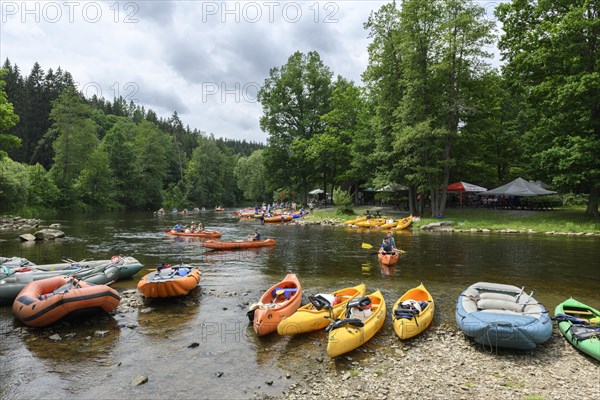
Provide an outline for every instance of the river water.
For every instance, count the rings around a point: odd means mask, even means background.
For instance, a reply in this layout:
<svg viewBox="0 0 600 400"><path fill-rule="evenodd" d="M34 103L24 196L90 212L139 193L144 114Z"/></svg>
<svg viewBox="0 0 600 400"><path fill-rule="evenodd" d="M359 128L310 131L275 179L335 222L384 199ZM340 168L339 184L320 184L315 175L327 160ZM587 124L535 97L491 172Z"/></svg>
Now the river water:
<svg viewBox="0 0 600 400"><path fill-rule="evenodd" d="M106 259L116 254L136 257L149 270L162 262L175 263L182 261L202 268L202 284L184 299L161 301L143 301L139 307L120 308L116 315L96 318L81 324L59 325L42 329L20 329L23 325L13 317L10 307L0 307L0 399L48 398L57 399L251 398L257 393L277 395L290 384L309 374L315 362L328 362L324 331L293 337L279 337L276 333L257 339L245 314L247 304L255 302L266 289L292 271L299 276L305 295L331 291L365 282L369 293L380 288L390 309L394 301L407 290L423 282L436 300L435 324L453 324L455 303L460 292L472 283L484 281L524 286L553 313L555 305L572 296L595 307L600 308L600 238L523 234L482 234L406 231L395 233L397 246L406 251L395 268L380 268L374 250L362 249L362 243L378 246L383 236L381 232L342 227L287 224L268 224L261 226L254 220L237 220L230 211L218 212L208 211L197 215L156 217L149 213L79 214L45 220L47 224L60 223L68 238L62 240L20 243L15 233L0 233L0 257L22 256L38 264L57 262L62 259ZM178 221L185 223L202 221L207 228L222 231L222 240L244 239L258 226L263 236L277 239L276 247L240 251L206 252L200 239L172 237L162 233ZM122 292L136 288L136 282L148 271L142 270L134 279L116 282L113 287ZM145 374L150 378L145 385L132 386L132 378ZM389 310L388 321L379 335L393 335ZM356 351L348 354L354 361L369 355ZM63 339L57 342L49 338L56 333ZM377 348L377 335L370 345ZM333 369L344 360L333 361Z"/></svg>

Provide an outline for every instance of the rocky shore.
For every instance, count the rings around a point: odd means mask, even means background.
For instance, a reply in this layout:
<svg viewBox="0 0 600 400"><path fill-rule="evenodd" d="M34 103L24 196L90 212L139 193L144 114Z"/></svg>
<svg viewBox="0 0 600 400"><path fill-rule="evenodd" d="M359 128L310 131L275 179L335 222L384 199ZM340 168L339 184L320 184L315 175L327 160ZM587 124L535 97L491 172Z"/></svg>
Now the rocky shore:
<svg viewBox="0 0 600 400"><path fill-rule="evenodd" d="M556 329L550 340L536 350L524 352L486 349L467 338L454 326L433 326L422 335L411 340L402 342L390 332L381 332L370 342L360 349L334 360L313 360L311 369L295 371L291 375L301 374L302 379L285 390L280 398L293 399L363 398L376 399L393 399L402 396L409 399L421 398L427 399L597 399L600 395L600 364L593 359L579 352L568 343ZM278 398L258 395L257 398Z"/></svg>

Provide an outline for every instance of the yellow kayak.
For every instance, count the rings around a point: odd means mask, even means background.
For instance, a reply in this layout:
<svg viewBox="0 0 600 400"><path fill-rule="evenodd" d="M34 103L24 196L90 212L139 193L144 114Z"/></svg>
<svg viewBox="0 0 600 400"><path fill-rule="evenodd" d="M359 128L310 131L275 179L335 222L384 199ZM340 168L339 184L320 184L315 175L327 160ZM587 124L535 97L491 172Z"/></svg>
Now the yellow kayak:
<svg viewBox="0 0 600 400"><path fill-rule="evenodd" d="M400 221L391 221L393 222L385 223L379 226L382 229L388 229L396 227L397 225Z"/></svg>
<svg viewBox="0 0 600 400"><path fill-rule="evenodd" d="M350 220L344 222L344 224L351 225L355 224L357 222L361 221L366 220L366 217L357 217L357 218Z"/></svg>
<svg viewBox="0 0 600 400"><path fill-rule="evenodd" d="M349 304L347 312L339 317L347 317L343 319L337 319L327 327L328 333L328 339L327 352L330 357L335 357L353 350L359 347L368 341L383 327L386 316L386 307L385 300L379 290L367 296L354 298ZM360 306L351 308L354 303L360 303ZM370 300L370 304L365 304L366 297Z"/></svg>
<svg viewBox="0 0 600 400"><path fill-rule="evenodd" d="M409 216L399 221L398 222L395 229L398 230L403 230L410 226L412 222L412 216Z"/></svg>
<svg viewBox="0 0 600 400"><path fill-rule="evenodd" d="M301 307L292 315L283 319L277 326L277 332L281 335L293 335L323 329L331 322L330 316L337 317L340 313L344 312L349 301L359 296L364 296L366 290L366 286L364 283L357 286L342 289L330 294L331 298L342 302L334 305L331 314L328 307L322 308L316 306L327 306L331 303L326 299L327 295L318 295L312 298L310 296L311 302ZM319 304L319 300L327 302L326 304Z"/></svg>
<svg viewBox="0 0 600 400"><path fill-rule="evenodd" d="M371 219L360 221L355 223L356 226L363 227L372 227L379 226L387 222L385 218L377 218L375 219L371 218Z"/></svg>
<svg viewBox="0 0 600 400"><path fill-rule="evenodd" d="M422 283L418 286L409 290L401 297L397 301L393 306L392 313L393 326L396 333L400 339L407 339L415 336L427 329L433 320L435 309L434 300Z"/></svg>

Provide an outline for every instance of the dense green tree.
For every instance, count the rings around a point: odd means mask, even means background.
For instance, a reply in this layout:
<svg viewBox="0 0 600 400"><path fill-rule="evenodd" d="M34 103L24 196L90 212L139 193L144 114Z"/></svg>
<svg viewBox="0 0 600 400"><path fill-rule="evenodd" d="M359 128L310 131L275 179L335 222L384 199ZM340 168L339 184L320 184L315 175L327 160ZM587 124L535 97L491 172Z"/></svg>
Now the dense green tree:
<svg viewBox="0 0 600 400"><path fill-rule="evenodd" d="M27 205L34 206L49 207L53 207L59 198L59 190L55 183L46 169L40 164L39 163L27 167L28 193Z"/></svg>
<svg viewBox="0 0 600 400"><path fill-rule="evenodd" d="M227 167L224 155L219 151L215 142L207 138L201 138L198 145L194 151L185 172L185 180L189 195L187 196L194 206L205 207L212 207L221 204L225 185L225 176L224 172Z"/></svg>
<svg viewBox="0 0 600 400"><path fill-rule="evenodd" d="M5 90L5 82L3 79L8 70L2 68L0 71L0 160L7 154L6 150L19 146L20 142L18 137L9 133L9 130L19 121L19 117L14 112L13 105L8 101Z"/></svg>
<svg viewBox="0 0 600 400"><path fill-rule="evenodd" d="M265 150L257 150L247 157L240 157L237 162L234 169L234 174L236 178L237 185L243 192L244 197L249 200L261 202L269 201L270 197L266 189L266 180L267 172L265 164L264 154Z"/></svg>
<svg viewBox="0 0 600 400"><path fill-rule="evenodd" d="M522 0L499 5L496 14L503 25L504 33L498 45L506 62L503 69L504 76L512 85L524 87L528 106L524 110L530 127L524 132L526 149L532 156L534 171L544 172L537 178L549 178L556 187L563 190L585 190L590 194L587 212L599 218L598 199L600 192L600 91L600 8L597 1L575 0L568 2Z"/></svg>
<svg viewBox="0 0 600 400"><path fill-rule="evenodd" d="M298 181L305 203L307 199L309 178L315 170L307 160L308 141L314 136L324 132L325 124L320 118L330 110L331 86L332 72L322 61L318 53L313 51L306 54L295 52L284 66L271 68L268 77L258 93L258 99L263 108L263 114L260 120L260 128L269 134L269 147L265 155L267 167L270 174L270 185L272 189L284 188Z"/></svg>
<svg viewBox="0 0 600 400"><path fill-rule="evenodd" d="M114 204L113 198L115 194L113 174L109 164L109 157L102 146L97 146L91 153L88 158L86 165L80 173L74 185L75 190L78 196L84 203L95 207L108 208Z"/></svg>
<svg viewBox="0 0 600 400"><path fill-rule="evenodd" d="M143 121L134 128L134 143L133 147L135 152L134 158L135 162L133 166L134 174L134 181L132 184L134 188L128 198L128 202L132 208L143 209L151 209L158 208L162 201L162 190L163 186L167 180L167 169L169 164L169 160L173 158L172 145L172 138L166 133L162 131L154 124L148 121Z"/></svg>
<svg viewBox="0 0 600 400"><path fill-rule="evenodd" d="M28 188L27 169L25 165L15 162L8 157L0 158L0 210L4 211L13 210L26 204L28 196Z"/></svg>
<svg viewBox="0 0 600 400"><path fill-rule="evenodd" d="M50 171L60 189L63 196L63 204L67 205L70 201L74 200L73 184L87 163L91 154L98 144L97 131L97 126L91 118L92 110L90 106L86 104L83 98L74 86L70 86L52 103L53 107L50 116L53 121L52 128L47 132L47 136L57 138L53 141L54 157L54 163Z"/></svg>

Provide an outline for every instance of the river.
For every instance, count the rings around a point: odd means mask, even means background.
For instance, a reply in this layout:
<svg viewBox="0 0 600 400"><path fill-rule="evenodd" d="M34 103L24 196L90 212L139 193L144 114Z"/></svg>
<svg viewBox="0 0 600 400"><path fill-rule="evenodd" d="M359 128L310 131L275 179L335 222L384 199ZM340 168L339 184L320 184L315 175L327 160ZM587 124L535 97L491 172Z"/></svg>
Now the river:
<svg viewBox="0 0 600 400"><path fill-rule="evenodd" d="M599 309L600 274L597 266L600 255L600 238L526 234L460 233L405 231L395 233L397 246L406 251L395 268L381 268L373 250L363 249L362 243L378 246L383 236L381 232L331 226L285 224L259 225L257 221L236 219L231 211L219 212L208 211L197 215L156 217L149 213L77 214L45 220L43 224L60 223L67 238L54 241L20 243L15 232L0 234L0 257L20 256L39 264L57 262L62 259L106 259L118 254L136 257L148 270L163 262L175 263L182 261L202 268L202 283L183 300L142 302L139 307L120 308L116 315L92 319L81 325L60 325L43 329L20 329L23 325L13 317L10 307L0 307L0 399L46 398L57 399L252 398L256 393L279 395L286 386L310 373L311 363L327 360L324 331L294 337L280 337L276 334L257 339L245 314L247 304L257 301L263 291L281 279L289 270L299 276L305 295L331 291L365 282L369 293L380 288L390 309L394 301L407 290L423 282L436 300L435 324L453 324L456 299L462 290L474 282L485 281L524 286L553 313L555 305L572 296ZM178 221L185 223L201 221L207 228L222 231L222 240L238 240L252 234L253 228L259 226L263 236L277 239L276 247L232 252L206 252L200 239L171 237L162 232ZM117 282L112 286L122 293L135 287L144 270L132 279ZM146 374L150 380L144 385L132 386L132 378ZM388 321L379 335L393 335L389 310ZM368 356L356 351L348 354L355 360ZM55 342L49 337L57 333L62 339Z"/></svg>

